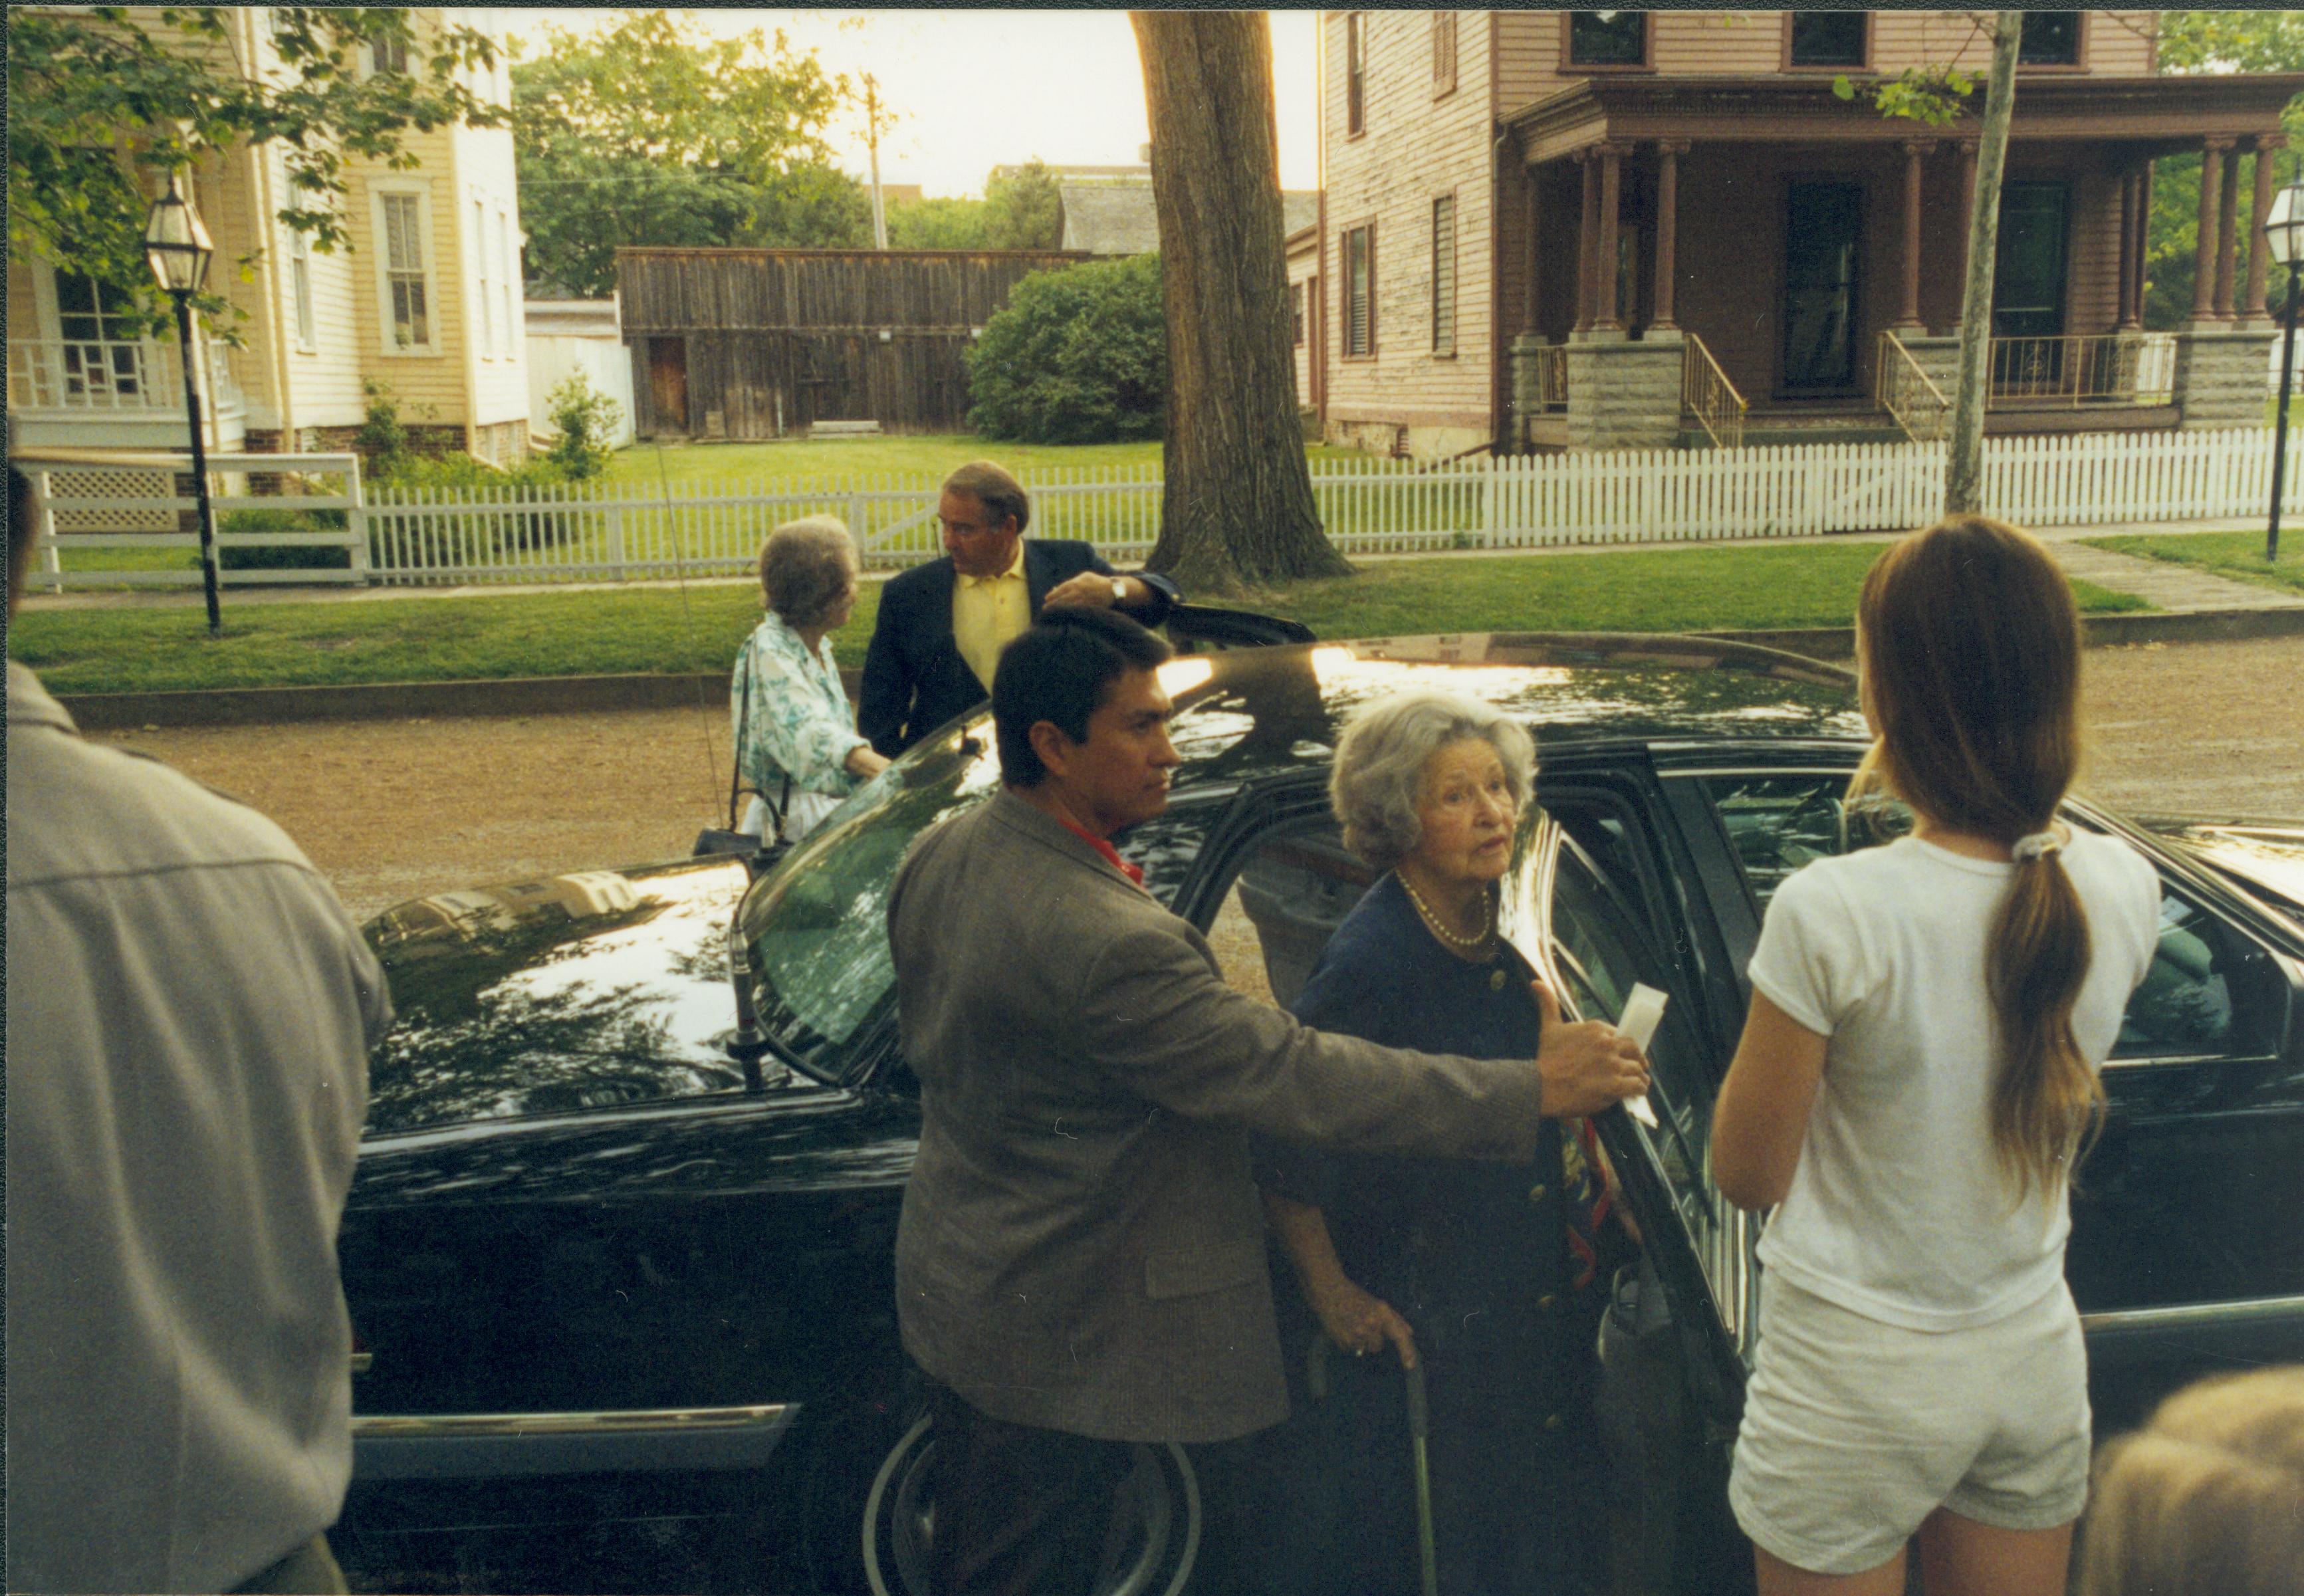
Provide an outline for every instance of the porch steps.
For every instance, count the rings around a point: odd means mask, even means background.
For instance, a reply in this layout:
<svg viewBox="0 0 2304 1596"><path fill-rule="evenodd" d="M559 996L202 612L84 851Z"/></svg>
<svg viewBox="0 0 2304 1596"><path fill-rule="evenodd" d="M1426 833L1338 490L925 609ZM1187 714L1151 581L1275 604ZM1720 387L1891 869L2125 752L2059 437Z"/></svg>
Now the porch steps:
<svg viewBox="0 0 2304 1596"><path fill-rule="evenodd" d="M1886 411L1869 411L1800 414L1747 414L1742 440L1746 446L1904 442L1904 433ZM1684 449L1706 449L1712 446L1711 439L1701 427L1684 422L1678 437L1678 446Z"/></svg>

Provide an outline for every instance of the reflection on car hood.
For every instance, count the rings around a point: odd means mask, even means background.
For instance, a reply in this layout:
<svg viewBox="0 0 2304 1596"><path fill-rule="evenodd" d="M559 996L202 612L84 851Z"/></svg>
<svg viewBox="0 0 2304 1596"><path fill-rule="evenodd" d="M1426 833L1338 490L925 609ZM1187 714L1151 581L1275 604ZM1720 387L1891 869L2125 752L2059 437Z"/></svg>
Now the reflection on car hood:
<svg viewBox="0 0 2304 1596"><path fill-rule="evenodd" d="M2133 817L2135 823L2227 878L2291 921L2304 935L2304 820L2214 821L2181 817Z"/></svg>
<svg viewBox="0 0 2304 1596"><path fill-rule="evenodd" d="M390 981L398 1022L371 1062L368 1134L386 1134L444 1122L570 1110L741 1086L741 1074L720 1044L734 1022L724 933L748 879L741 860L723 858L614 871L596 871L417 900L386 912L367 928Z"/></svg>

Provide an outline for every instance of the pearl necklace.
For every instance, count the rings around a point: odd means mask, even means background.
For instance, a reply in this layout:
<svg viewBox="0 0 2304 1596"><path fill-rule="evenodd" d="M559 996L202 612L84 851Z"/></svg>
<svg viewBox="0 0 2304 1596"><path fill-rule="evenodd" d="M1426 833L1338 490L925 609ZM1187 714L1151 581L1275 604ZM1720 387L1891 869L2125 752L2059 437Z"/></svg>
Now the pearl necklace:
<svg viewBox="0 0 2304 1596"><path fill-rule="evenodd" d="M1483 930L1469 938L1460 937L1446 928L1431 908L1427 905L1404 874L1395 871L1395 876L1428 927L1448 947L1467 953L1477 950L1488 942L1494 931L1495 902L1484 889L1482 898L1485 911Z"/></svg>

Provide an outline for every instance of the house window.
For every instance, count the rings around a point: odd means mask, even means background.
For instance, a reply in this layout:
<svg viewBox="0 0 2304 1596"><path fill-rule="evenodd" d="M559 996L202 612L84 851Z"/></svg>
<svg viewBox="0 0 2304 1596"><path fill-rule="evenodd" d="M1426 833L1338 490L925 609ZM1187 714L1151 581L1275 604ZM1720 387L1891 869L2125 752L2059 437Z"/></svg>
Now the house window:
<svg viewBox="0 0 2304 1596"><path fill-rule="evenodd" d="M1456 13L1453 11L1433 12L1431 18L1434 91L1436 98L1453 92L1457 86L1458 38Z"/></svg>
<svg viewBox="0 0 2304 1596"><path fill-rule="evenodd" d="M1302 346L1306 340L1306 284L1300 281L1290 284L1290 290L1292 342L1296 346Z"/></svg>
<svg viewBox="0 0 2304 1596"><path fill-rule="evenodd" d="M1790 21L1789 64L1800 67L1863 67L1867 63L1867 41L1868 13L1861 11L1812 11L1791 13Z"/></svg>
<svg viewBox="0 0 2304 1596"><path fill-rule="evenodd" d="M1347 135L1356 135L1365 132L1365 20L1362 13L1347 13L1345 20L1345 71Z"/></svg>
<svg viewBox="0 0 2304 1596"><path fill-rule="evenodd" d="M404 38L377 38L369 41L369 64L371 72L407 74L409 69L408 45Z"/></svg>
<svg viewBox="0 0 2304 1596"><path fill-rule="evenodd" d="M470 248L477 277L480 348L484 358L493 359L497 352L493 285L489 266L489 241L485 202L476 198L471 203L472 223Z"/></svg>
<svg viewBox="0 0 2304 1596"><path fill-rule="evenodd" d="M1996 241L1993 314L1995 336L2002 338L2043 338L2061 335L2064 329L2070 191L2063 182L2023 181L2006 183L2002 191Z"/></svg>
<svg viewBox="0 0 2304 1596"><path fill-rule="evenodd" d="M1453 195L1436 198L1432 204L1432 351L1436 355L1453 356L1455 352L1455 328L1457 290L1457 263L1455 200Z"/></svg>
<svg viewBox="0 0 2304 1596"><path fill-rule="evenodd" d="M288 241L289 273L295 341L299 348L309 352L317 348L317 334L312 286L310 242L308 235L300 229L290 228Z"/></svg>
<svg viewBox="0 0 2304 1596"><path fill-rule="evenodd" d="M1842 390L1854 382L1859 263L1861 259L1863 191L1859 184L1832 181L1794 181L1790 186L1784 237L1785 278L1782 342L1783 388L1791 393Z"/></svg>
<svg viewBox="0 0 2304 1596"><path fill-rule="evenodd" d="M1571 12L1567 18L1567 58L1571 66L1639 66L1646 64L1648 47L1648 13L1636 11Z"/></svg>
<svg viewBox="0 0 2304 1596"><path fill-rule="evenodd" d="M2021 65L2078 65L2080 61L2080 13L2074 11L2028 11L2022 14L2019 61Z"/></svg>
<svg viewBox="0 0 2304 1596"><path fill-rule="evenodd" d="M518 323L515 310L514 288L517 257L513 250L508 215L500 208L496 214L498 282L504 356L517 359L520 352L516 336Z"/></svg>
<svg viewBox="0 0 2304 1596"><path fill-rule="evenodd" d="M1344 356L1365 357L1374 353L1373 263L1373 227L1363 226L1345 231L1343 244L1345 286L1344 301Z"/></svg>
<svg viewBox="0 0 2304 1596"><path fill-rule="evenodd" d="M428 275L429 252L424 195L418 191L385 191L377 193L377 230L383 246L379 252L382 319L388 350L430 352L433 344Z"/></svg>

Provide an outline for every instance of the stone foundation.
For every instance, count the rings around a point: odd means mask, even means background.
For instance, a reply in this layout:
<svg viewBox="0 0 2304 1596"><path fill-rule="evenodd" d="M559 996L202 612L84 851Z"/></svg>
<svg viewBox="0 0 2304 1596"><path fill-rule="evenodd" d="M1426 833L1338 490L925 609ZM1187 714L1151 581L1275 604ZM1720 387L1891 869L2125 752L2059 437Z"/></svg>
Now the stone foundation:
<svg viewBox="0 0 2304 1596"><path fill-rule="evenodd" d="M2269 324L2198 324L2176 335L2173 398L2181 414L2181 429L2221 429L2266 427L2272 344L2276 335Z"/></svg>
<svg viewBox="0 0 2304 1596"><path fill-rule="evenodd" d="M1941 335L1898 329L1896 334L1916 364L1936 386L1948 405L1956 402L1961 341L1957 334Z"/></svg>
<svg viewBox="0 0 2304 1596"><path fill-rule="evenodd" d="M1573 341L1568 346L1567 446L1573 451L1669 448L1678 446L1684 340L1675 333L1654 333L1639 341Z"/></svg>

